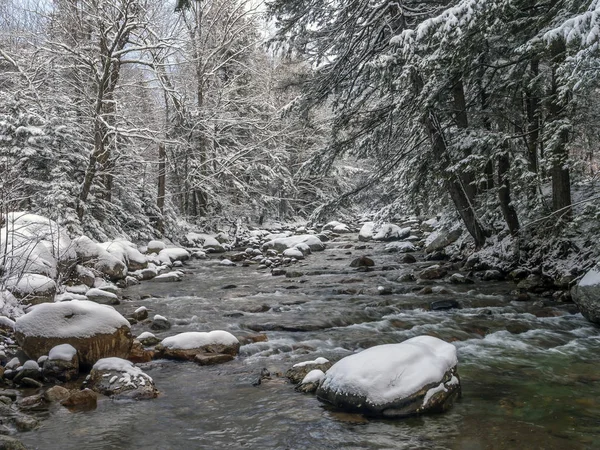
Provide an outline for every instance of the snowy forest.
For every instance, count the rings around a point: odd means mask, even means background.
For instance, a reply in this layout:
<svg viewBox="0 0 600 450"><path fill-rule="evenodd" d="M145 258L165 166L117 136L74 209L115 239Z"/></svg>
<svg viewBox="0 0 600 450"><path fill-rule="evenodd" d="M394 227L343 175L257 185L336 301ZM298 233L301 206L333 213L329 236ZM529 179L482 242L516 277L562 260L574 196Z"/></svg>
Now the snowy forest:
<svg viewBox="0 0 600 450"><path fill-rule="evenodd" d="M547 364L559 403L581 388L592 398L600 392L586 360L598 350L600 314L600 0L346 0L0 0L0 400L5 390L67 385L86 375L81 392L91 390L111 398L160 398L159 391L138 364L164 381L192 377L192 368L156 369L155 360L184 360L199 365L238 364L225 375L240 396L239 373L249 367L259 372L254 388L287 376L299 390L344 411L387 419L448 411L464 391L490 399L488 404L465 399L457 414L477 430L479 416L501 417L500 442L524 438L523 448L600 445L600 437L589 424L600 416L600 403L564 403L558 416L583 423L556 436L538 430L525 439L525 416L547 432L550 398L525 382L533 369ZM53 403L45 392L35 401L17 392L0 410L0 436L38 429L39 419L19 403ZM409 428L384 432L366 448L385 448L400 431L409 448L436 448L433 427L414 438ZM388 345L404 345L390 363L400 366L430 353L437 362L423 361L406 372L422 381L411 388L388 391L405 371L384 365ZM83 317L75 332L86 338L112 329L111 341L82 345L48 330L63 328L60 317ZM344 426L363 422L327 416L313 426L335 429L331 443L346 449L358 444ZM487 367L516 374L502 382L516 390L496 402ZM277 364L297 363L308 354L319 374L292 366L292 376ZM33 447L56 437L42 425L25 443ZM210 393L220 405L232 400L213 388L222 374L208 371ZM377 375L363 391L348 393L368 377L357 369L372 363ZM283 437L270 445L244 432L244 438L262 448L291 448ZM297 448L321 448L299 430ZM233 441L203 442L201 448L231 448ZM187 430L171 448L190 448ZM475 436L480 448L518 448L505 444L491 447ZM291 401L296 415L306 407L302 400ZM460 449L454 436L439 447ZM173 415L164 430L180 425ZM97 400L73 399L77 407ZM460 380L457 360L466 367Z"/></svg>

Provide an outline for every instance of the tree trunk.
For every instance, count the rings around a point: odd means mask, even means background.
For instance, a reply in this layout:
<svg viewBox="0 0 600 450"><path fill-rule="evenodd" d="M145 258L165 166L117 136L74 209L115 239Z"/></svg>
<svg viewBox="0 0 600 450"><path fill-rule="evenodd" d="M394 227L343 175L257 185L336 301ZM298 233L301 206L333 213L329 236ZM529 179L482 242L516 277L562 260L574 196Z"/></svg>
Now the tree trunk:
<svg viewBox="0 0 600 450"><path fill-rule="evenodd" d="M553 211L558 213L561 218L568 220L572 219L572 208L570 180L570 172L567 165L569 158L569 153L567 148L567 144L569 140L569 132L565 124L558 123L559 129L555 131L556 135L553 140L553 147L551 148L552 166L551 172L552 184L552 189ZM556 63L564 60L565 50L565 43L561 40L555 40L552 45L551 51L553 59L551 91L549 106L549 115L552 121L559 121L563 119L566 100L562 101L559 97L559 89L556 72Z"/></svg>
<svg viewBox="0 0 600 450"><path fill-rule="evenodd" d="M540 128L540 122L539 99L534 92L527 88L525 92L526 97L527 123L527 136L528 158L528 167L529 171L538 174L538 152ZM539 60L533 59L530 65L530 74L533 79L539 75Z"/></svg>
<svg viewBox="0 0 600 450"><path fill-rule="evenodd" d="M452 90L454 117L456 124L458 128L466 130L469 126L464 88L462 78L456 77L452 86ZM462 184L466 194L469 199L474 200L477 193L477 188L475 184L475 178L472 171L462 170L459 175ZM471 152L468 148L465 152L464 157L470 156Z"/></svg>
<svg viewBox="0 0 600 450"><path fill-rule="evenodd" d="M473 198L469 197L469 190L464 189L464 184L456 174L452 173L446 173L444 177L444 185L450 196L468 231L474 239L476 247L481 248L484 244L488 233L481 224L475 213L473 206ZM423 119L423 123L431 140L432 149L435 159L442 162L443 169L447 169L450 164L447 146L438 124L437 118L433 112L431 110Z"/></svg>
<svg viewBox="0 0 600 450"><path fill-rule="evenodd" d="M510 232L513 236L517 234L520 227L518 217L515 209L511 203L510 184L508 176L508 172L510 167L510 162L508 152L501 152L497 158L497 165L499 186L498 191L498 197L502 213Z"/></svg>

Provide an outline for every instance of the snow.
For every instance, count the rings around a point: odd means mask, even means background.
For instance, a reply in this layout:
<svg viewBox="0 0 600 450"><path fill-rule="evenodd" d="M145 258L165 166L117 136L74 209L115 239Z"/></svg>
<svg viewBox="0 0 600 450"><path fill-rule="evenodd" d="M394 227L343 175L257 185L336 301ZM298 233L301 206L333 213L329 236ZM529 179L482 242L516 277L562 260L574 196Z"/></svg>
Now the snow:
<svg viewBox="0 0 600 450"><path fill-rule="evenodd" d="M316 365L329 363L329 360L323 357L319 357L315 359L316 360L302 362L297 364L293 365L294 368L299 367L303 367L309 365Z"/></svg>
<svg viewBox="0 0 600 450"><path fill-rule="evenodd" d="M14 329L15 325L15 322L9 318L5 316L0 316L0 327L9 328Z"/></svg>
<svg viewBox="0 0 600 450"><path fill-rule="evenodd" d="M53 360L72 361L77 353L77 351L74 347L69 344L61 344L56 346L51 349L48 355L48 359Z"/></svg>
<svg viewBox="0 0 600 450"><path fill-rule="evenodd" d="M114 300L118 300L118 296L115 294L111 292L106 291L99 288L92 288L87 291L86 296L89 298L107 299Z"/></svg>
<svg viewBox="0 0 600 450"><path fill-rule="evenodd" d="M0 314L13 318L21 316L23 313L23 307L13 294L5 290L0 292Z"/></svg>
<svg viewBox="0 0 600 450"><path fill-rule="evenodd" d="M393 242L386 245L384 249L385 252L398 252L403 253L412 252L416 251L415 245L410 242L400 241L402 242Z"/></svg>
<svg viewBox="0 0 600 450"><path fill-rule="evenodd" d="M130 242L122 240L117 240L98 244L99 247L115 257L126 265L129 266L133 264L138 267L147 265L147 258L143 254L139 252L134 244Z"/></svg>
<svg viewBox="0 0 600 450"><path fill-rule="evenodd" d="M159 252L158 257L161 262L171 263L178 260L184 261L190 258L190 253L186 250L182 248L165 248Z"/></svg>
<svg viewBox="0 0 600 450"><path fill-rule="evenodd" d="M37 274L27 273L22 275L19 277L11 277L5 280L5 287L14 293L17 293L24 296L51 290L56 289L56 283L51 279L43 275Z"/></svg>
<svg viewBox="0 0 600 450"><path fill-rule="evenodd" d="M40 370L39 364L36 361L32 360L28 360L22 365L23 370Z"/></svg>
<svg viewBox="0 0 600 450"><path fill-rule="evenodd" d="M366 241L372 239L375 227L375 222L368 222L364 223L359 232L359 240Z"/></svg>
<svg viewBox="0 0 600 450"><path fill-rule="evenodd" d="M222 330L216 330L208 332L186 332L173 336L165 338L161 343L163 347L171 349L181 349L183 350L199 348L209 345L223 345L227 346L240 344L239 343L238 339L230 333Z"/></svg>
<svg viewBox="0 0 600 450"><path fill-rule="evenodd" d="M139 368L129 361L118 357L110 357L106 358L102 358L95 363L92 370L103 371L112 371L121 372L122 376L119 381L120 382L126 385L133 385L134 381L140 382L144 378L149 381L152 381L151 377L146 374Z"/></svg>
<svg viewBox="0 0 600 450"><path fill-rule="evenodd" d="M168 321L166 317L162 316L163 315L156 314L153 318L154 321Z"/></svg>
<svg viewBox="0 0 600 450"><path fill-rule="evenodd" d="M302 251L297 248L292 248L284 250L283 255L285 257L287 257L299 259L304 259L304 255Z"/></svg>
<svg viewBox="0 0 600 450"><path fill-rule="evenodd" d="M148 310L147 309L147 308L143 306L142 306L138 308L133 312L138 313Z"/></svg>
<svg viewBox="0 0 600 450"><path fill-rule="evenodd" d="M13 370L20 366L20 362L18 358L14 357L5 365L5 368L8 370Z"/></svg>
<svg viewBox="0 0 600 450"><path fill-rule="evenodd" d="M300 384L315 383L319 382L323 380L325 376L325 374L322 370L318 369L314 369L309 372L308 373L303 379Z"/></svg>
<svg viewBox="0 0 600 450"><path fill-rule="evenodd" d="M268 241L263 245L263 249L274 248L279 251L283 251L287 249L292 248L301 243L308 245L312 251L319 251L324 250L325 246L319 238L313 235L299 235L283 238L279 238Z"/></svg>
<svg viewBox="0 0 600 450"><path fill-rule="evenodd" d="M32 307L29 312L16 320L15 331L30 336L67 338L70 337L91 337L98 334L112 334L119 328L130 325L128 321L112 307L85 300L72 300L58 303L44 303Z"/></svg>
<svg viewBox="0 0 600 450"><path fill-rule="evenodd" d="M600 285L600 271L596 268L592 268L586 273L584 277L580 280L578 285L582 287L585 286L593 286Z"/></svg>
<svg viewBox="0 0 600 450"><path fill-rule="evenodd" d="M144 339L153 338L157 337L152 333L150 332L145 331L147 332L143 332L139 335L138 335L136 339L140 340Z"/></svg>
<svg viewBox="0 0 600 450"><path fill-rule="evenodd" d="M373 231L376 231L373 236L373 240L396 240L403 239L409 236L411 232L411 227L400 228L399 226L392 224L384 224Z"/></svg>
<svg viewBox="0 0 600 450"><path fill-rule="evenodd" d="M148 243L147 248L150 250L158 250L158 251L162 250L166 248L166 244L164 242L156 240L153 240Z"/></svg>
<svg viewBox="0 0 600 450"><path fill-rule="evenodd" d="M429 336L418 336L397 344L388 344L376 346L344 358L332 366L328 371L322 384L323 388L330 389L336 392L364 396L368 402L375 405L384 404L397 399L406 397L420 390L423 386L441 381L445 373L457 364L456 348L452 345L437 338Z"/></svg>
<svg viewBox="0 0 600 450"><path fill-rule="evenodd" d="M229 259L224 259L219 262L219 265L224 266L236 266L236 264L232 261Z"/></svg>

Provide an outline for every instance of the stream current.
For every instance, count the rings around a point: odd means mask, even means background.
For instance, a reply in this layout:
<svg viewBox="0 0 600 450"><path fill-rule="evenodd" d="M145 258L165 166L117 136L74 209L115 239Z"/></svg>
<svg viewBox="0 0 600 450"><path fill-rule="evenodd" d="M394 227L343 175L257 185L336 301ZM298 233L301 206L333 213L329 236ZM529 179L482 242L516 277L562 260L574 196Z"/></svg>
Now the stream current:
<svg viewBox="0 0 600 450"><path fill-rule="evenodd" d="M343 235L328 244L326 251L315 253L288 269L305 273L297 279L271 275L269 270L258 270L256 265L225 267L218 264L224 255L211 255L212 259L187 262L184 281L176 283L145 282L122 291L126 298L116 308L126 316L142 305L172 321L172 329L155 334L160 338L187 331L227 330L237 336L265 333L269 341L243 345L236 361L208 367L186 362L159 360L141 366L154 380L161 394L157 399L137 402L100 399L97 410L73 413L57 405L50 409L37 430L17 436L28 448L51 449L383 449L600 449L600 330L573 311L572 305L542 303L541 298L518 303L510 293L515 284L507 282L483 282L457 286L438 281L425 285L395 281L404 272L419 269L432 263L401 264L399 254L383 254L383 244L369 243L365 250L357 250L355 235ZM457 348L463 396L447 413L393 421L375 420L333 410L312 396L298 393L280 375L296 363L322 356L333 361L374 345L399 342L424 333L452 342ZM369 254L377 265L365 273L349 267L353 258ZM429 311L431 301L456 299L462 307L445 311ZM270 371L273 379L254 385L264 367ZM149 328L144 323L131 326L134 337ZM378 295L377 286L393 287L390 295ZM427 285L434 291L428 295L415 293Z"/></svg>

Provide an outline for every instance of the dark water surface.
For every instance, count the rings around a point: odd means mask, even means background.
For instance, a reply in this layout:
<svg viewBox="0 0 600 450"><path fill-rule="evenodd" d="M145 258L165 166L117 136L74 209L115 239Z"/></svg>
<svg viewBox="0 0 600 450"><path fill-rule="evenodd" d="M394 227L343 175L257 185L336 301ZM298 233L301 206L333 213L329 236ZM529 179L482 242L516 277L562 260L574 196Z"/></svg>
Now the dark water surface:
<svg viewBox="0 0 600 450"><path fill-rule="evenodd" d="M538 302L515 302L509 292L515 287L509 282L455 286L439 282L430 285L435 292L419 296L413 291L423 286L395 281L401 273L424 265L400 265L398 255L383 254L381 244L372 244L365 251L345 247L358 244L353 237L344 236L328 244L328 248L293 267L307 274L298 278L274 277L254 266L221 267L218 259L190 262L184 281L177 283L146 282L123 292L130 298L117 307L125 315L142 305L174 322L173 329L156 335L163 337L185 331L227 330L238 336L264 330L269 341L243 346L239 357L233 362L211 367L171 361L157 361L142 367L154 380L162 395L156 400L137 402L100 401L96 411L73 413L55 406L38 430L17 436L30 448L45 449L531 449L600 449L600 330L563 305L541 307ZM328 409L313 396L296 393L291 385L278 378L253 387L263 367L280 374L296 363L322 356L334 360L374 345L397 342L425 333L453 342L458 350L463 397L447 414L396 421L372 420ZM369 253L377 263L374 272L358 272L348 266L353 257ZM425 310L431 300L458 299L461 309L439 312ZM377 286L393 286L393 295L378 296ZM148 329L143 325L134 325L134 336ZM147 293L154 297L140 300Z"/></svg>

